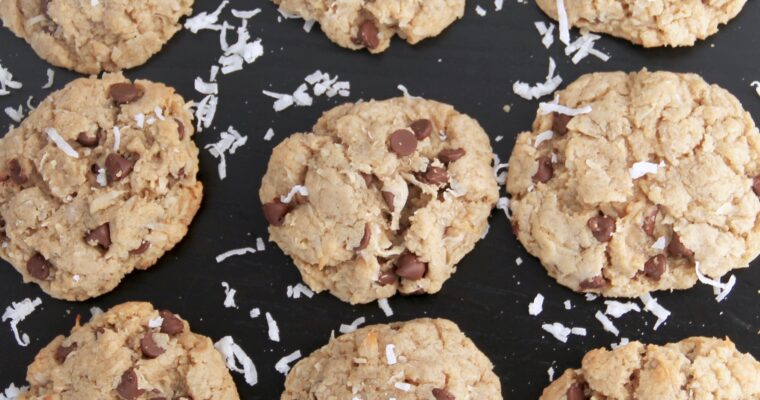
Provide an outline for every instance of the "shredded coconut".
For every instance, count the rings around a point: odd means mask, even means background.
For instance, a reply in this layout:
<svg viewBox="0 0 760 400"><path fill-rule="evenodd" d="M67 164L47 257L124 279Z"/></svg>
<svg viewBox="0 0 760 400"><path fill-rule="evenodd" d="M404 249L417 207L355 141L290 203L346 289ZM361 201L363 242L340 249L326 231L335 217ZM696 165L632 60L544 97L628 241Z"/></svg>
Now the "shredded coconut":
<svg viewBox="0 0 760 400"><path fill-rule="evenodd" d="M497 201L496 208L497 209L499 209L503 211L508 220L512 221L512 216L510 212L510 207L509 209L510 202L509 198L503 197L502 197Z"/></svg>
<svg viewBox="0 0 760 400"><path fill-rule="evenodd" d="M8 89L20 89L23 85L19 82L13 80L13 75L5 68L0 63L0 96L8 95L11 91Z"/></svg>
<svg viewBox="0 0 760 400"><path fill-rule="evenodd" d="M236 305L234 297L236 293L236 290L230 287L230 285L226 282L222 282L221 284L224 289L225 293L224 308L238 308L238 306Z"/></svg>
<svg viewBox="0 0 760 400"><path fill-rule="evenodd" d="M14 121L14 122L19 123L23 120L24 116L23 105L19 105L18 108L15 109L11 107L6 107L4 110L5 114Z"/></svg>
<svg viewBox="0 0 760 400"><path fill-rule="evenodd" d="M16 400L19 395L23 391L29 388L27 386L16 387L14 383L11 383L0 395L0 400Z"/></svg>
<svg viewBox="0 0 760 400"><path fill-rule="evenodd" d="M275 134L274 130L271 128L269 128L266 133L264 137L264 140L267 141L271 141Z"/></svg>
<svg viewBox="0 0 760 400"><path fill-rule="evenodd" d="M265 249L265 245L263 240L261 237L257 237L256 240L256 250L259 251L264 251Z"/></svg>
<svg viewBox="0 0 760 400"><path fill-rule="evenodd" d="M587 331L585 328L581 327L572 327L571 330L571 334L572 334L580 336L585 336L587 335Z"/></svg>
<svg viewBox="0 0 760 400"><path fill-rule="evenodd" d="M393 344L387 344L385 349L386 355L387 364L389 365L393 365L397 363L397 358L395 354L395 345Z"/></svg>
<svg viewBox="0 0 760 400"><path fill-rule="evenodd" d="M259 308L252 308L249 313L250 318L254 319L259 317L261 313Z"/></svg>
<svg viewBox="0 0 760 400"><path fill-rule="evenodd" d="M656 299L652 297L650 293L647 293L639 297L644 306L644 311L648 311L657 317L657 320L654 325L653 329L657 330L660 325L666 321L671 314L671 312L666 309L659 304Z"/></svg>
<svg viewBox="0 0 760 400"><path fill-rule="evenodd" d="M103 314L105 312L99 307L95 306L90 308L91 318L93 318Z"/></svg>
<svg viewBox="0 0 760 400"><path fill-rule="evenodd" d="M275 342L279 342L280 338L279 329L276 322L270 313L266 311L265 316L267 321L268 327L268 335L270 339Z"/></svg>
<svg viewBox="0 0 760 400"><path fill-rule="evenodd" d="M498 185L502 186L506 184L507 174L506 168L507 170L509 163L501 163L499 155L493 152L493 174L496 180Z"/></svg>
<svg viewBox="0 0 760 400"><path fill-rule="evenodd" d="M567 45L570 43L570 36L568 18L566 9L563 0L557 0L557 4L559 27L559 38L561 42Z"/></svg>
<svg viewBox="0 0 760 400"><path fill-rule="evenodd" d="M196 77L194 82L194 86L195 90L202 94L207 95L214 94L218 94L219 92L217 83L208 83L203 81L201 77Z"/></svg>
<svg viewBox="0 0 760 400"><path fill-rule="evenodd" d="M282 374L287 375L290 369L289 364L301 358L302 356L300 350L296 350L296 351L280 359L275 365L275 369Z"/></svg>
<svg viewBox="0 0 760 400"><path fill-rule="evenodd" d="M751 86L755 88L756 93L760 96L760 81L753 81L751 84Z"/></svg>
<svg viewBox="0 0 760 400"><path fill-rule="evenodd" d="M288 298L299 299L302 295L308 298L312 298L314 296L314 292L306 286L301 283L299 283L293 286L288 286Z"/></svg>
<svg viewBox="0 0 760 400"><path fill-rule="evenodd" d="M566 343L570 334L571 334L572 330L566 327L558 322L550 324L543 324L541 329L543 329L552 335L558 340L564 343Z"/></svg>
<svg viewBox="0 0 760 400"><path fill-rule="evenodd" d="M73 149L60 135L56 129L52 128L46 128L45 130L49 138L55 143L57 147L61 150L67 155L73 158L79 158L78 152Z"/></svg>
<svg viewBox="0 0 760 400"><path fill-rule="evenodd" d="M515 260L515 264L518 266L522 265L523 261L524 260L520 257L517 257Z"/></svg>
<svg viewBox="0 0 760 400"><path fill-rule="evenodd" d="M651 247L652 249L663 250L665 249L668 244L668 240L665 236L661 236L655 241Z"/></svg>
<svg viewBox="0 0 760 400"><path fill-rule="evenodd" d="M542 37L542 44L548 49L553 45L554 41L554 37L553 33L556 26L551 23L547 26L544 22L540 21L534 23L535 26L539 33Z"/></svg>
<svg viewBox="0 0 760 400"><path fill-rule="evenodd" d="M478 15L482 17L487 15L487 11L479 5L477 5L475 9L475 11Z"/></svg>
<svg viewBox="0 0 760 400"><path fill-rule="evenodd" d="M598 296L592 293L586 293L585 296L586 301L593 301L597 299L598 297Z"/></svg>
<svg viewBox="0 0 760 400"><path fill-rule="evenodd" d="M151 328L158 328L162 326L163 322L164 319L162 317L158 316L154 318L153 318L148 321L148 327Z"/></svg>
<svg viewBox="0 0 760 400"><path fill-rule="evenodd" d="M231 12L234 17L241 19L249 19L255 16L261 12L262 10L259 8L252 10L242 10L232 9Z"/></svg>
<svg viewBox="0 0 760 400"><path fill-rule="evenodd" d="M547 371L548 376L549 380L549 382L552 382L554 380L554 376L555 372L554 368L550 366Z"/></svg>
<svg viewBox="0 0 760 400"><path fill-rule="evenodd" d="M615 349L619 347L627 345L630 342L628 338L624 337L622 337L619 343L612 343L610 347L613 349Z"/></svg>
<svg viewBox="0 0 760 400"><path fill-rule="evenodd" d="M566 115L571 116L576 116L590 113L592 111L592 107L588 105L580 108L573 108L569 107L553 102L541 102L539 106L540 111L542 115L553 113L557 113Z"/></svg>
<svg viewBox="0 0 760 400"><path fill-rule="evenodd" d="M242 135L233 127L229 125L228 130L220 133L220 139L218 142L206 145L205 147L214 157L219 159L218 172L220 179L225 179L227 175L226 166L226 153L233 154L238 148L246 144L247 140L247 136Z"/></svg>
<svg viewBox="0 0 760 400"><path fill-rule="evenodd" d="M121 133L119 128L116 126L113 127L114 139L114 143L113 147L114 151L118 151L120 146L121 137Z"/></svg>
<svg viewBox="0 0 760 400"><path fill-rule="evenodd" d="M292 200L296 193L300 194L302 196L309 196L309 191L305 186L299 185L295 185L291 189L287 195L281 196L280 201L285 204L289 204Z"/></svg>
<svg viewBox="0 0 760 400"><path fill-rule="evenodd" d="M339 328L339 332L343 334L350 333L356 331L360 325L364 324L367 320L363 317L359 317L350 324L349 325L343 324L341 324Z"/></svg>
<svg viewBox="0 0 760 400"><path fill-rule="evenodd" d="M29 346L30 338L26 333L20 334L17 325L32 313L36 308L43 303L39 297L33 300L27 298L19 302L12 302L10 306L8 306L2 316L2 321L10 320L10 327L18 344L23 347Z"/></svg>
<svg viewBox="0 0 760 400"><path fill-rule="evenodd" d="M55 73L53 69L49 68L48 68L46 74L47 72L47 82L40 88L45 89L47 89L52 87L54 83L54 79Z"/></svg>
<svg viewBox="0 0 760 400"><path fill-rule="evenodd" d="M197 104L195 112L195 117L197 121L196 128L199 133L205 128L209 128L214 120L217 111L218 101L218 97L215 95L207 95Z"/></svg>
<svg viewBox="0 0 760 400"><path fill-rule="evenodd" d="M607 307L605 313L615 318L619 318L623 315L631 311L640 312L641 310L638 305L632 302L628 302L624 303L618 301L612 300L606 300L605 303Z"/></svg>
<svg viewBox="0 0 760 400"><path fill-rule="evenodd" d="M233 256L240 256L249 253L255 253L258 251L250 246L241 248L229 250L223 253L216 256L216 263L220 263L226 259Z"/></svg>
<svg viewBox="0 0 760 400"><path fill-rule="evenodd" d="M572 304L570 300L566 300L563 304L564 304L564 308L567 310L571 310L572 308Z"/></svg>
<svg viewBox="0 0 760 400"><path fill-rule="evenodd" d="M411 390L412 386L412 385L406 382L396 382L394 385L394 387L398 389L403 391L408 392Z"/></svg>
<svg viewBox="0 0 760 400"><path fill-rule="evenodd" d="M600 311L597 311L595 315L596 319L601 323L605 331L612 332L615 336L619 336L619 331L614 325L610 319Z"/></svg>
<svg viewBox="0 0 760 400"><path fill-rule="evenodd" d="M378 300L378 305L381 310L382 310L386 317L390 317L394 315L394 313L388 301L388 299L384 298Z"/></svg>
<svg viewBox="0 0 760 400"><path fill-rule="evenodd" d="M722 283L719 279L717 280L712 279L706 276L701 272L699 267L700 263L697 261L695 264L695 269L698 280L702 283L713 287L716 295L717 302L720 302L726 298L733 288L736 282L736 279L734 275L731 276L726 283Z"/></svg>
<svg viewBox="0 0 760 400"><path fill-rule="evenodd" d="M528 311L530 315L535 316L539 315L543 311L543 307L544 297L541 293L537 294L533 301L534 302L529 303L528 307Z"/></svg>
<svg viewBox="0 0 760 400"><path fill-rule="evenodd" d="M210 14L204 11L193 17L187 19L185 23L185 28L189 30L194 34L202 30L206 29L218 31L223 28L217 24L219 16L224 8L228 5L229 1L228 0L224 0L215 11Z"/></svg>
<svg viewBox="0 0 760 400"><path fill-rule="evenodd" d="M552 93L557 89L562 82L562 78L558 75L555 75L556 65L555 61L550 56L549 71L546 77L546 81L542 83L538 83L532 86L530 84L520 81L516 81L513 86L514 93L527 100L537 99Z"/></svg>
<svg viewBox="0 0 760 400"><path fill-rule="evenodd" d="M550 130L541 133L536 136L534 144L534 147L538 149L539 145L545 141L551 140L554 136L554 132Z"/></svg>
<svg viewBox="0 0 760 400"><path fill-rule="evenodd" d="M231 336L225 336L213 345L224 357L227 367L232 371L243 374L245 379L246 383L252 386L256 385L258 381L257 371L253 362L251 359L238 344L236 344Z"/></svg>
<svg viewBox="0 0 760 400"><path fill-rule="evenodd" d="M664 162L661 162L659 165L654 163L648 162L635 162L629 170L630 175L632 179L638 179L642 177L647 174L657 174L660 167L664 167Z"/></svg>

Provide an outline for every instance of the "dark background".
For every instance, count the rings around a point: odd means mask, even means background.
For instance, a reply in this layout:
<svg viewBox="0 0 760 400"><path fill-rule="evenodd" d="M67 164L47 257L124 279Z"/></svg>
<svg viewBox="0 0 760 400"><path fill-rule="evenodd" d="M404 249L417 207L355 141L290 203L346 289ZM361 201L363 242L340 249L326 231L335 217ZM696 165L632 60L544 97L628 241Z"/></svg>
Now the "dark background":
<svg viewBox="0 0 760 400"><path fill-rule="evenodd" d="M267 54L241 72L220 76L220 105L214 128L195 135L198 146L217 141L219 132L232 125L249 138L247 145L228 158L228 179L219 181L216 160L202 149L200 179L205 183L205 201L186 238L149 271L131 273L115 291L92 301L77 304L53 300L34 285L22 285L19 274L5 262L0 269L0 308L28 297L41 297L44 304L19 326L32 337L29 348L18 347L6 322L0 325L0 386L24 383L25 369L39 350L57 335L69 332L77 313L87 318L92 305L105 309L128 300L146 300L179 313L192 324L193 331L218 339L231 334L253 359L259 373L259 384L250 388L238 373L234 375L243 399L275 399L281 394L284 377L274 370L275 361L299 348L305 355L327 343L331 331L364 315L370 324L425 316L452 318L493 362L506 398L535 399L548 383L547 370L552 364L559 375L565 368L578 366L585 351L619 341L594 319L595 311L605 308L601 299L592 302L556 284L514 238L502 213L494 211L490 232L465 259L437 296L395 297L389 301L397 315L387 319L375 304L350 306L325 293L310 299L287 299L286 287L301 281L295 266L273 243L264 252L215 263L214 256L229 249L253 245L255 237L268 237L257 193L272 147L290 133L309 130L322 113L342 101L374 98L380 99L401 95L396 86L403 83L412 94L447 102L478 120L492 137L505 136L492 145L503 161L508 157L517 133L530 127L538 102L520 99L511 91L513 81L543 82L551 54L566 85L585 72L612 70L660 69L695 72L733 92L753 115L760 116L760 100L749 83L760 78L760 1L749 1L741 15L715 36L691 48L646 50L606 36L596 46L613 56L607 64L591 56L573 66L557 39L550 50L544 49L532 22L547 19L535 5L506 0L503 11L494 12L492 0L468 1L466 16L441 35L413 47L395 39L390 50L379 56L342 49L331 43L316 26L309 35L302 30L302 20L278 20L277 8L268 1L232 0L231 7L244 10L259 7L264 11L250 21L252 37L261 37ZM695 335L730 336L741 349L760 357L758 294L760 267L737 272L738 283L728 299L718 305L709 286L700 285L688 291L654 294L673 314L664 326L653 332L654 315L631 313L614 322L625 337L661 344ZM196 35L184 30L144 66L127 72L127 77L159 80L177 88L188 99L199 100L203 97L192 89L196 75L208 79L209 68L220 55L217 32L203 31ZM46 81L46 65L25 43L3 28L0 32L0 60L25 87L0 99L0 108L19 105L33 94L36 103L51 91L39 89ZM273 112L271 100L260 91L292 92L316 68L352 82L350 99L317 97L313 106ZM556 321L589 329L588 337L572 336L564 345L540 329L542 323ZM280 325L281 343L269 342L263 311L271 312ZM236 288L238 309L224 309L222 280ZM539 291L547 298L542 315L529 317L526 306ZM56 69L55 90L78 76L73 73ZM216 8L218 1L197 0L194 13ZM252 320L247 313L253 307L261 307L262 316ZM270 126L277 134L271 143L262 139ZM489 11L485 18L474 13L477 3ZM575 309L565 312L562 302L570 298ZM222 18L238 24L227 9ZM2 113L0 127L13 123ZM515 257L523 257L523 266L515 266ZM501 110L506 103L512 106L509 114Z"/></svg>

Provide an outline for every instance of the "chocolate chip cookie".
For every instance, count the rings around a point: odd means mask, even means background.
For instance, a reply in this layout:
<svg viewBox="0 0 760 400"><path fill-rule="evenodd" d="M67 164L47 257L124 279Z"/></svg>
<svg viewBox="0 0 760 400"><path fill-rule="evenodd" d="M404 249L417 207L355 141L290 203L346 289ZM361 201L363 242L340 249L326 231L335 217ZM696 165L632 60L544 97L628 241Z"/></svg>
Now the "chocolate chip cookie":
<svg viewBox="0 0 760 400"><path fill-rule="evenodd" d="M147 81L130 82L120 74L107 74L102 78L78 79L46 98L21 124L0 140L0 256L12 264L22 275L25 282L34 282L53 297L69 300L84 300L111 291L126 274L136 269L147 269L183 238L201 202L202 186L196 179L198 168L198 150L192 140L193 128L191 116L183 99L171 88Z"/></svg>
<svg viewBox="0 0 760 400"><path fill-rule="evenodd" d="M532 131L519 134L510 160L507 187L511 200L513 230L528 251L539 258L549 274L562 284L576 291L594 292L607 296L634 297L651 291L689 288L697 282L697 270L712 278L720 278L733 269L747 267L760 251L760 199L760 136L753 120L734 96L716 85L709 85L698 75L643 71L633 73L596 73L583 76L558 94L560 106L570 107L569 116L554 110L558 105L545 105L539 112Z"/></svg>
<svg viewBox="0 0 760 400"><path fill-rule="evenodd" d="M692 337L676 343L667 344L663 346L649 345L634 342L610 351L603 349L592 350L584 356L581 369L567 371L543 391L541 400L626 399L751 399L760 398L760 363L749 354L740 353L730 340L700 337Z"/></svg>
<svg viewBox="0 0 760 400"><path fill-rule="evenodd" d="M7 28L28 42L39 56L54 65L87 74L94 74L104 71L116 71L141 65L161 49L175 33L181 29L180 18L191 13L193 0L103 0L99 1L81 0L0 0L0 17Z"/></svg>
<svg viewBox="0 0 760 400"><path fill-rule="evenodd" d="M342 105L324 114L310 133L296 133L275 147L259 193L271 237L294 261L306 283L317 292L328 290L345 302L365 303L396 294L436 293L455 270L455 265L471 250L487 229L487 219L497 199L497 185L491 168L492 152L488 136L475 120L454 110L451 106L419 98L396 98L384 101L371 101Z"/></svg>
<svg viewBox="0 0 760 400"><path fill-rule="evenodd" d="M150 303L129 302L116 306L83 325L76 324L68 337L59 336L39 352L26 372L30 387L19 395L18 400L47 399L98 399L131 400L182 399L205 400L235 400L239 398L236 388L222 357L217 351L209 338L191 332L188 323L168 310L155 310Z"/></svg>
<svg viewBox="0 0 760 400"><path fill-rule="evenodd" d="M287 376L281 400L314 399L386 399L393 398L415 400L487 399L492 400L502 399L500 382L489 359L459 329L453 322L442 319L417 319L411 321L369 326L331 340L328 344L297 363Z"/></svg>
<svg viewBox="0 0 760 400"><path fill-rule="evenodd" d="M396 35L414 45L424 39L439 35L445 28L464 15L465 0L395 0L373 1L351 0L347 1L317 0L273 0L283 12L319 22L322 30L332 41L342 47L356 50L365 48L372 53L384 52L390 45L391 39Z"/></svg>

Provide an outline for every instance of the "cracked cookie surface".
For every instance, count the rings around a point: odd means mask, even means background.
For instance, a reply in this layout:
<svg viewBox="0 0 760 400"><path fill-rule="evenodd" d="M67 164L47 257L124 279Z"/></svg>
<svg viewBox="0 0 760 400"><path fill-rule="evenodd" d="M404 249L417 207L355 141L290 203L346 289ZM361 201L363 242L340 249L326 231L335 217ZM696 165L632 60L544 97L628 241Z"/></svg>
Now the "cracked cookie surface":
<svg viewBox="0 0 760 400"><path fill-rule="evenodd" d="M0 140L0 256L12 264L22 275L25 282L34 282L53 297L69 300L84 300L111 291L133 269L147 269L184 237L201 201L203 185L195 179L198 169L198 150L192 139L193 129L191 116L184 101L172 88L147 81L130 82L120 74L106 74L102 79L84 78L76 80L46 98L20 125Z"/></svg>
<svg viewBox="0 0 760 400"><path fill-rule="evenodd" d="M328 344L297 363L289 373L286 380L281 400L312 399L378 399L395 398L399 400L449 400L502 399L500 382L489 359L460 330L453 322L442 319L417 319L411 321L369 326L333 339Z"/></svg>
<svg viewBox="0 0 760 400"><path fill-rule="evenodd" d="M373 101L342 105L325 113L313 128L313 133L297 133L286 139L274 149L259 194L268 221L271 240L293 259L305 282L316 292L327 290L345 302L364 303L400 294L436 293L455 270L455 266L485 233L490 212L497 199L497 185L491 168L492 152L488 136L475 120L454 110L451 106L419 98L396 98L383 101ZM299 186L305 187L309 195L295 194L291 200L286 196Z"/></svg>
<svg viewBox="0 0 760 400"><path fill-rule="evenodd" d="M692 337L676 343L667 344L663 346L649 345L634 342L610 351L603 349L592 350L584 356L581 369L568 370L544 390L540 400L625 399L651 400L660 399L692 399L696 400L719 399L732 400L760 398L760 364L749 354L740 353L731 341L704 337Z"/></svg>
<svg viewBox="0 0 760 400"><path fill-rule="evenodd" d="M209 338L191 332L188 323L168 310L155 310L150 303L131 302L115 306L103 314L95 316L87 324L74 326L69 336L59 336L39 352L27 373L30 388L19 396L19 400L59 399L64 400L97 399L132 400L179 399L208 400L235 400L239 398L233 381L222 357L217 351Z"/></svg>
<svg viewBox="0 0 760 400"><path fill-rule="evenodd" d="M340 46L355 50L365 48L374 53L384 52L390 45L391 39L396 35L414 45L424 39L439 35L445 28L464 15L465 0L390 0L378 1L356 0L339 1L325 0L273 0L284 12L319 22L322 30L331 40Z"/></svg>
<svg viewBox="0 0 760 400"><path fill-rule="evenodd" d="M645 47L677 46L693 46L697 40L702 40L716 33L720 25L727 23L737 15L746 3L746 0L608 0L582 1L564 0L569 25L622 38ZM557 0L535 0L539 7L553 19L558 20Z"/></svg>
<svg viewBox="0 0 760 400"><path fill-rule="evenodd" d="M104 71L116 71L141 65L161 49L172 36L181 29L180 18L191 13L193 0L111 0L96 2L88 0L0 0L0 17L6 27L28 42L39 56L54 65L87 74L94 74Z"/></svg>
<svg viewBox="0 0 760 400"><path fill-rule="evenodd" d="M532 131L519 134L510 160L507 187L511 200L513 230L529 252L539 258L549 274L561 284L577 291L593 292L608 296L635 297L651 291L689 288L697 282L696 265L703 274L718 279L733 269L747 267L760 251L758 216L760 212L760 136L753 120L733 95L716 85L709 85L698 75L643 71L634 73L600 73L585 75L559 93L560 103L571 108L591 107L591 112L573 117L539 112ZM545 132L555 132L548 140Z"/></svg>

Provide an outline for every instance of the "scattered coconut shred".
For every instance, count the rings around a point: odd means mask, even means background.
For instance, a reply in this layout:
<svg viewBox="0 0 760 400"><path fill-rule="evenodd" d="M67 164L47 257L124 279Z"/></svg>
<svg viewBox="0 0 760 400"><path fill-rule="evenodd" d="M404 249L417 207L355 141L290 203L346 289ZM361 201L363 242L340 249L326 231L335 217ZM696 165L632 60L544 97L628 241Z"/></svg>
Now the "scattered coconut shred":
<svg viewBox="0 0 760 400"><path fill-rule="evenodd" d="M25 333L20 335L17 326L21 322L33 312L36 308L43 303L39 297L33 300L27 298L17 303L13 302L6 309L2 316L2 321L10 320L10 327L18 344L23 347L29 346L30 340L29 336Z"/></svg>
<svg viewBox="0 0 760 400"><path fill-rule="evenodd" d="M619 331L612 322L609 318L600 311L597 311L595 315L596 319L601 323L605 331L612 332L615 336L619 336Z"/></svg>
<svg viewBox="0 0 760 400"><path fill-rule="evenodd" d="M555 322L551 324L543 324L542 329L546 331L563 343L567 343L570 334L581 336L586 336L587 332L585 328L577 327L569 328L558 322Z"/></svg>
<svg viewBox="0 0 760 400"><path fill-rule="evenodd" d="M20 395L22 391L28 389L28 386L16 387L14 383L11 383L0 395L0 400L15 400Z"/></svg>
<svg viewBox="0 0 760 400"><path fill-rule="evenodd" d="M315 293L308 287L301 283L297 283L296 285L287 285L287 298L298 299L302 296L309 298L313 297Z"/></svg>
<svg viewBox="0 0 760 400"><path fill-rule="evenodd" d="M54 79L55 73L53 69L48 68L46 73L47 75L47 82L40 88L45 89L47 89L52 87L54 83Z"/></svg>
<svg viewBox="0 0 760 400"><path fill-rule="evenodd" d="M386 317L390 317L394 315L394 312L390 305L388 301L388 299L379 299L378 301L378 305L381 310L382 310Z"/></svg>
<svg viewBox="0 0 760 400"><path fill-rule="evenodd" d="M71 147L61 136L56 129L52 128L46 128L45 131L50 140L54 142L58 148L64 152L68 156L74 158L79 158L78 152Z"/></svg>
<svg viewBox="0 0 760 400"><path fill-rule="evenodd" d="M230 257L235 256L241 256L250 253L255 253L258 251L254 248L248 247L241 248L229 250L216 256L216 263L220 263Z"/></svg>
<svg viewBox="0 0 760 400"><path fill-rule="evenodd" d="M258 381L257 371L253 362L240 346L236 344L231 336L225 336L213 345L224 357L228 369L234 372L241 373L244 375L246 383L252 386L256 385Z"/></svg>
<svg viewBox="0 0 760 400"><path fill-rule="evenodd" d="M273 108L276 112L282 111L294 105L299 106L311 106L313 103L313 99L309 92L309 88L315 97L319 97L325 95L329 98L336 96L346 97L350 96L350 82L346 81L338 81L338 76L331 77L330 74L318 70L304 78L305 83L302 83L292 94L282 93L264 90L263 94L274 99Z"/></svg>
<svg viewBox="0 0 760 400"><path fill-rule="evenodd" d="M534 316L538 316L543 311L543 307L544 297L541 293L537 294L533 302L529 303L528 308L529 315Z"/></svg>
<svg viewBox="0 0 760 400"><path fill-rule="evenodd" d="M23 120L24 116L24 112L23 105L19 105L18 108L15 109L11 107L6 107L4 110L5 114L12 120L17 123L19 123Z"/></svg>
<svg viewBox="0 0 760 400"><path fill-rule="evenodd" d="M225 308L238 308L235 302L234 296L236 295L236 290L230 287L230 285L226 282L222 282L221 285L224 289L225 293L225 299L223 304Z"/></svg>
<svg viewBox="0 0 760 400"><path fill-rule="evenodd" d="M735 275L731 275L726 283L723 283L719 280L710 279L701 272L699 266L700 264L697 260L695 267L696 273L698 280L702 283L713 287L714 293L716 296L716 301L719 302L723 301L733 289L736 283L736 279Z"/></svg>
<svg viewBox="0 0 760 400"><path fill-rule="evenodd" d="M13 80L13 74L5 68L0 63L0 96L4 96L10 94L10 89L19 89L23 87L22 83Z"/></svg>
<svg viewBox="0 0 760 400"><path fill-rule="evenodd" d="M339 328L339 332L343 334L350 333L356 331L359 327L359 326L364 324L366 321L365 317L359 317L350 324L349 325L343 324L341 324Z"/></svg>
<svg viewBox="0 0 760 400"><path fill-rule="evenodd" d="M514 93L523 98L529 100L537 99L552 93L559 87L562 82L562 78L557 74L555 76L556 68L556 64L553 58L549 56L549 70L545 82L533 85L520 81L516 81L513 85L513 89Z"/></svg>
<svg viewBox="0 0 760 400"><path fill-rule="evenodd" d="M268 335L270 340L276 342L280 342L280 334L279 329L277 323L269 312L266 312L265 315L268 327Z"/></svg>
<svg viewBox="0 0 760 400"><path fill-rule="evenodd" d="M289 364L301 358L302 356L300 350L296 350L296 351L284 357L277 361L275 365L275 369L282 374L287 375L290 370L290 366Z"/></svg>
<svg viewBox="0 0 760 400"><path fill-rule="evenodd" d="M647 293L639 297L644 306L644 311L648 311L657 317L657 320L654 325L653 330L657 330L660 325L666 321L671 314L671 312L666 309L659 304L656 299L652 297L650 293Z"/></svg>
<svg viewBox="0 0 760 400"><path fill-rule="evenodd" d="M247 143L247 136L241 135L234 127L229 126L227 130L220 133L220 140L215 143L208 144L204 147L210 152L212 156L219 159L218 172L220 179L223 180L227 177L226 158L226 154L234 154L237 149Z"/></svg>
<svg viewBox="0 0 760 400"><path fill-rule="evenodd" d="M751 87L754 87L756 92L759 97L760 95L760 81L754 81L751 83Z"/></svg>

